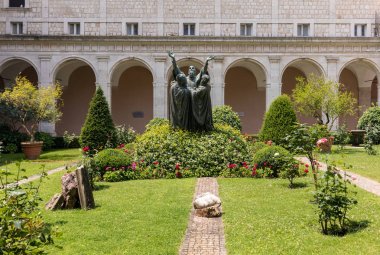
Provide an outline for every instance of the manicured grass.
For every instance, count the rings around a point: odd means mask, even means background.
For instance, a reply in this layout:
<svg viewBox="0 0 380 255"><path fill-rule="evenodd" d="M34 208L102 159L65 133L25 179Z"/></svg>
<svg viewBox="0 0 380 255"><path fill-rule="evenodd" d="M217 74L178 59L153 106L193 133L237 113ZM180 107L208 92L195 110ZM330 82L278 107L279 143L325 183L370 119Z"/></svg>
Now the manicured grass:
<svg viewBox="0 0 380 255"><path fill-rule="evenodd" d="M319 159L322 163L327 159L330 163L334 161L337 165L343 169L347 170L380 182L380 145L373 147L378 151L378 155L368 155L364 148L350 147L345 147L343 151L339 151L337 146L333 146L332 154L320 154ZM347 169L343 166L353 165L351 169Z"/></svg>
<svg viewBox="0 0 380 255"><path fill-rule="evenodd" d="M0 157L0 168L3 169L7 168L11 175L7 177L9 181L15 181L18 169L15 162L21 161L21 168L25 169L25 172L21 173L20 172L21 176L30 176L41 172L41 166L45 164L45 171L76 162L80 159L82 155L80 149L76 148L72 149L64 149L52 150L42 153L39 159L33 160L28 160L24 159L23 153L9 154L2 154Z"/></svg>
<svg viewBox="0 0 380 255"><path fill-rule="evenodd" d="M347 215L353 220L362 225L343 237L333 236L328 236L321 234L315 205L311 204L313 186L310 182L307 187L295 189L289 189L287 180L249 179L218 179L224 214L223 216L228 254L329 254L380 254L380 198L357 188L358 193L357 197L359 204ZM308 183L309 179L304 178L296 181Z"/></svg>
<svg viewBox="0 0 380 255"><path fill-rule="evenodd" d="M164 180L141 180L116 183L100 183L100 189L94 192L96 206L94 210L85 211L81 210L49 211L44 210L43 214L45 221L59 226L63 236L55 240L56 245L62 247L61 249L54 246L48 246L48 254L84 254L88 255L99 254L177 254L184 235L189 217L194 189L195 179L182 179ZM44 203L48 201L54 193L60 192L60 178L62 174L54 174L42 186L41 193Z"/></svg>

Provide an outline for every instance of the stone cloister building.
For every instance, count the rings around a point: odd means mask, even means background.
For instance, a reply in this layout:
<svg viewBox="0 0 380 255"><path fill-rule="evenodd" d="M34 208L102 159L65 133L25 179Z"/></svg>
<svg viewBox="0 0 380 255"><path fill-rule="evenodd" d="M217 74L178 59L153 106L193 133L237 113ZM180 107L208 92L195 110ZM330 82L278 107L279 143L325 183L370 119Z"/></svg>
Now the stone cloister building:
<svg viewBox="0 0 380 255"><path fill-rule="evenodd" d="M10 86L17 74L24 74L39 87L58 81L63 85L63 116L61 121L54 125L47 123L41 125L42 130L62 135L65 130L79 134L87 112L89 102L97 86L102 87L108 100L115 124L131 125L140 132L152 117L168 117L168 88L172 79L171 63L166 51L174 50L179 66L186 72L189 65L193 65L199 70L209 55L215 55L215 59L209 66L212 90L212 101L214 105L230 104L240 115L245 133L257 133L261 125L264 113L275 98L282 94L291 94L298 76L306 77L315 74L343 83L358 101L358 113L352 117L340 119L340 123L347 123L350 129L355 129L358 117L372 103L380 103L380 87L378 80L380 73L380 53L379 20L376 11L380 12L380 0L244 0L240 1L230 0L123 0L0 0L0 90ZM312 121L301 116L302 121Z"/></svg>

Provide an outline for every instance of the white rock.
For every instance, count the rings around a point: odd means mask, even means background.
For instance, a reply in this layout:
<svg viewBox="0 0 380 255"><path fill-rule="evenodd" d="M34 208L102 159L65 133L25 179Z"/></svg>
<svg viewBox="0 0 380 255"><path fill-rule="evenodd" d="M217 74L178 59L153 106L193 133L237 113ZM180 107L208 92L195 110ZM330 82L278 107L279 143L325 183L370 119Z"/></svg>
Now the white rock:
<svg viewBox="0 0 380 255"><path fill-rule="evenodd" d="M200 195L194 200L193 205L195 209L201 209L205 208L210 207L217 204L221 204L221 202L220 198L213 194L209 192L207 192Z"/></svg>

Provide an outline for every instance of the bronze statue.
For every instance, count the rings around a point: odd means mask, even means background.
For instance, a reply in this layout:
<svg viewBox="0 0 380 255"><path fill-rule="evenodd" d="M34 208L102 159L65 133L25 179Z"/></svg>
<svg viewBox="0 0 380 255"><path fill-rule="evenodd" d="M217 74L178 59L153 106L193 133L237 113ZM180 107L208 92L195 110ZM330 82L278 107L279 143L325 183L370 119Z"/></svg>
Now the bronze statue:
<svg viewBox="0 0 380 255"><path fill-rule="evenodd" d="M172 60L173 68L173 74L176 81L172 81L170 91L170 118L172 127L193 131L209 131L213 129L212 110L211 99L210 94L211 86L209 85L208 64L209 61L215 58L212 56L208 57L205 64L198 75L196 75L196 70L194 66L189 66L188 76L181 72L176 62L174 53L170 51L167 53Z"/></svg>

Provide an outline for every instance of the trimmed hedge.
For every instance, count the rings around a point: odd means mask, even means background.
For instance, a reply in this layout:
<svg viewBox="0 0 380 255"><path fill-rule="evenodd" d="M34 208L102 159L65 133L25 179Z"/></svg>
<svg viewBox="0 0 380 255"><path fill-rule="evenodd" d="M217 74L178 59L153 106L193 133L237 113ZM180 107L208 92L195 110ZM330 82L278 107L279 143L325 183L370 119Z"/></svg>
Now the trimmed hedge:
<svg viewBox="0 0 380 255"><path fill-rule="evenodd" d="M358 122L358 128L367 131L367 136L369 135L370 137L366 137L370 139L371 139L374 144L380 144L380 106L372 106L366 110L360 118ZM370 132L376 130L378 132Z"/></svg>
<svg viewBox="0 0 380 255"><path fill-rule="evenodd" d="M242 130L241 121L237 113L233 111L231 106L225 105L221 106L218 106L214 107L212 112L214 125L215 124L219 124L228 125L240 131Z"/></svg>
<svg viewBox="0 0 380 255"><path fill-rule="evenodd" d="M257 169L259 169L270 168L272 172L269 176L270 177L279 177L280 171L287 167L290 162L294 162L293 156L292 155L289 151L284 148L280 146L267 146L269 147L265 147L260 150L256 152L253 159L256 165Z"/></svg>
<svg viewBox="0 0 380 255"><path fill-rule="evenodd" d="M114 147L116 144L116 133L114 124L110 113L108 104L103 92L101 88L98 87L90 103L89 110L84 124L81 131L80 140L81 147L89 146L90 154L93 154L96 150L99 151L107 147Z"/></svg>
<svg viewBox="0 0 380 255"><path fill-rule="evenodd" d="M105 149L97 154L94 158L95 171L94 174L101 179L102 179L104 174L108 171L110 172L129 168L132 162L132 158L128 153L121 149Z"/></svg>
<svg viewBox="0 0 380 255"><path fill-rule="evenodd" d="M288 95L281 95L274 100L265 115L263 124L259 134L259 139L262 141L273 141L275 144L280 145L283 143L283 138L290 134L294 129L297 119L296 114L293 108L293 105Z"/></svg>

